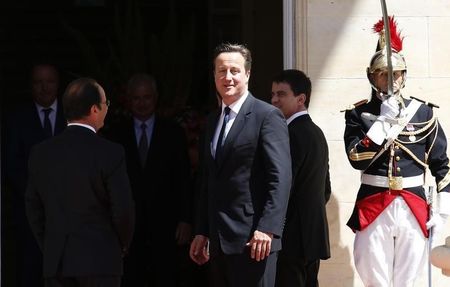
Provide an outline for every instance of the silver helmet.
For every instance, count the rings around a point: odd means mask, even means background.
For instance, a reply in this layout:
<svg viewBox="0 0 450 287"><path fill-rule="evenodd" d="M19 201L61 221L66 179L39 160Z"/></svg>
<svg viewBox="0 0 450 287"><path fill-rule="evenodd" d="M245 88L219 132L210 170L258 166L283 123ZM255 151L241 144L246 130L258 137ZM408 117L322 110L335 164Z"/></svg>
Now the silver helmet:
<svg viewBox="0 0 450 287"><path fill-rule="evenodd" d="M386 70L388 65L387 60L386 49L382 49L384 50L377 51L372 57L370 61L369 68L368 66L367 71L368 73L372 73L378 70ZM391 56L391 60L393 71L405 71L406 73L407 68L405 60L402 54L399 53L395 51L392 51Z"/></svg>
<svg viewBox="0 0 450 287"><path fill-rule="evenodd" d="M371 74L377 71L382 71L388 69L387 60L386 50L384 49L378 51L373 55L367 68L367 76L372 86L375 90L379 90L374 86L373 80ZM400 86L401 90L405 85L407 68L405 60L402 54L392 50L391 60L393 71L403 71L403 80Z"/></svg>
<svg viewBox="0 0 450 287"><path fill-rule="evenodd" d="M370 60L369 66L366 70L368 78L373 88L378 91L373 82L371 74L377 71L387 71L388 67L387 61L386 44L384 32L384 24L382 19L375 24L373 28L374 32L379 33L379 39L377 47L377 50ZM403 80L400 86L400 89L404 87L405 85L407 68L405 59L403 55L401 54L403 38L400 32L397 31L397 24L393 16L389 18L391 37L391 59L392 67L393 71L403 71Z"/></svg>

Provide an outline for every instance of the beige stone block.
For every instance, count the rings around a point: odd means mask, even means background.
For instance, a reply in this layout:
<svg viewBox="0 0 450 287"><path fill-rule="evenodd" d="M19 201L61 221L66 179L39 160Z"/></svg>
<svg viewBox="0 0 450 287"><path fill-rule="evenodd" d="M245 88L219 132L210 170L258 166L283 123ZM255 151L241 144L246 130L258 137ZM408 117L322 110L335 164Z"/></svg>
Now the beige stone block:
<svg viewBox="0 0 450 287"><path fill-rule="evenodd" d="M370 98L370 84L366 78L360 79L312 79L312 94L309 109L309 113L316 124L321 127L325 134L326 138L330 141L334 141L343 140L343 136L345 127L345 113L340 111L346 109L348 106L361 100Z"/></svg>
<svg viewBox="0 0 450 287"><path fill-rule="evenodd" d="M337 17L321 17L308 17L308 73L314 78L336 78L340 79L347 78L358 78L365 77L365 70L369 62L371 56L375 51L377 39L376 35L370 31L371 25L366 18L358 17L351 17L347 18Z"/></svg>
<svg viewBox="0 0 450 287"><path fill-rule="evenodd" d="M332 184L333 192L332 197L327 205L327 215L330 234L331 258L323 262L329 264L346 263L353 260L351 252L354 238L354 233L346 224L353 210L353 203L338 202L334 194L339 191Z"/></svg>
<svg viewBox="0 0 450 287"><path fill-rule="evenodd" d="M322 260L320 267L319 274L319 282L320 286L346 287L364 287L355 269L351 265L345 264L324 264Z"/></svg>
<svg viewBox="0 0 450 287"><path fill-rule="evenodd" d="M357 14L353 11L358 10L358 4L362 1L350 0L331 1L323 0L317 0L313 1L309 1L307 6L308 10L308 16L313 17L328 17L330 16L346 18L346 17Z"/></svg>
<svg viewBox="0 0 450 287"><path fill-rule="evenodd" d="M332 185L332 190L337 201L350 203L354 202L359 186L360 172L352 168L346 155L343 141L328 141L330 162L330 178Z"/></svg>
<svg viewBox="0 0 450 287"><path fill-rule="evenodd" d="M404 37L402 54L404 55L407 67L407 77L427 77L429 74L429 54L428 31L428 21L426 17L396 17L399 30L401 31L401 35Z"/></svg>
<svg viewBox="0 0 450 287"><path fill-rule="evenodd" d="M429 22L429 43L430 50L429 54L430 62L430 77L450 77L450 52L450 39L449 35L450 27L450 17L430 17Z"/></svg>
<svg viewBox="0 0 450 287"><path fill-rule="evenodd" d="M356 15L380 17L382 16L381 4L380 1L348 0L336 0L332 1L326 0L316 0L312 1L308 1L308 13L312 16L336 16L347 17L352 15ZM389 15L402 16L427 16L431 15L436 16L450 16L450 3L446 0L396 0L394 1L387 1L387 8Z"/></svg>

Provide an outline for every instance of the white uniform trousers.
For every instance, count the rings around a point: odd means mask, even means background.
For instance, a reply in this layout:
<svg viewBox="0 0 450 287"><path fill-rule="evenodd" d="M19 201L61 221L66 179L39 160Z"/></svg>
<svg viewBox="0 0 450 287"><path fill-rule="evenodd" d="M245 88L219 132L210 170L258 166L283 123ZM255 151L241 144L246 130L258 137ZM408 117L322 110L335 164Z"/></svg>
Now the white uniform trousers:
<svg viewBox="0 0 450 287"><path fill-rule="evenodd" d="M366 228L362 231L357 231L354 243L354 259L356 268L363 282L365 287L406 287L413 286L415 278L423 271L427 257L427 241L415 217L406 203L401 196L397 196L383 212Z"/></svg>

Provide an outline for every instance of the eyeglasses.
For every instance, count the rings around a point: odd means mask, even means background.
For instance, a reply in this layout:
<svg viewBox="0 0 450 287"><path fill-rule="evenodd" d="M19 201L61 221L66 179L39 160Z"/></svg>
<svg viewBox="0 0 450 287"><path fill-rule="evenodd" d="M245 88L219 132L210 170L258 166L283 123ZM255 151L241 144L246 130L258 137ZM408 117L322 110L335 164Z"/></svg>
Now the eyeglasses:
<svg viewBox="0 0 450 287"><path fill-rule="evenodd" d="M108 98L105 102L101 102L101 104L105 104L108 108L109 107L111 102L110 101Z"/></svg>

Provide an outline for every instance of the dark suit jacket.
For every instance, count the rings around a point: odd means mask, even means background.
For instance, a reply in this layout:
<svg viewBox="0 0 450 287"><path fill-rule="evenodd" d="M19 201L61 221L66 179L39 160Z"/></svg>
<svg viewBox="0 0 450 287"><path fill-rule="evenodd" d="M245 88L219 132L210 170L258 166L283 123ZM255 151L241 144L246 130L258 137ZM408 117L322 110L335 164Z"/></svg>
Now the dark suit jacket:
<svg viewBox="0 0 450 287"><path fill-rule="evenodd" d="M289 149L289 139L287 127L283 116L278 109L258 99L249 94L242 106L227 136L222 150L223 154L221 162L216 163L211 153L211 144L219 118L218 114L210 116L205 139L203 180L202 202L199 208L199 217L196 234L202 234L210 238L210 251L212 256L216 255L220 247L225 254L242 254L246 249L245 245L257 230L274 234L271 250L276 251L281 248L281 238L291 182L291 163Z"/></svg>
<svg viewBox="0 0 450 287"><path fill-rule="evenodd" d="M124 120L119 125L111 127L110 131L106 133L107 137L120 144L125 148L128 172L136 204L137 216L137 227L135 240L145 240L152 244L160 244L153 252L167 253L175 247L175 232L178 222L191 222L191 198L189 186L190 167L185 134L181 127L170 121L155 116L153 133L150 141L146 164L144 168L140 164L133 119L129 118ZM171 246L170 250L164 246ZM165 211L162 215L161 208Z"/></svg>
<svg viewBox="0 0 450 287"><path fill-rule="evenodd" d="M29 180L26 196L26 206L28 219L44 256L44 277L54 277L59 269L63 277L96 276L120 276L122 272L122 250L127 249L132 237L134 222L134 205L126 171L125 156L122 147L103 139L87 128L78 126L69 126L62 134L35 146L30 154L29 167Z"/></svg>
<svg viewBox="0 0 450 287"><path fill-rule="evenodd" d="M283 250L281 251L283 255L312 260L317 259L326 259L330 257L329 235L325 204L330 199L331 189L329 171L328 146L324 135L322 131L311 119L309 115L301 115L288 124L289 132L292 163L293 181L286 219L286 223L283 238Z"/></svg>
<svg viewBox="0 0 450 287"><path fill-rule="evenodd" d="M35 103L31 101L21 105L7 116L6 121L6 146L5 150L6 156L5 171L7 176L8 184L14 189L14 199L23 206L24 194L26 189L27 177L27 167L30 150L37 143L43 141L46 137L38 113ZM66 126L66 121L63 114L63 110L60 99L58 102L56 118L54 130L55 135L60 134Z"/></svg>
<svg viewBox="0 0 450 287"><path fill-rule="evenodd" d="M19 105L8 112L2 125L4 136L2 140L2 174L6 175L5 179L6 185L11 191L11 203L7 202L11 206L12 214L13 238L16 244L16 258L19 265L18 273L22 282L28 286L39 286L37 282L42 278L42 253L37 245L27 220L26 216L24 196L28 177L27 165L30 151L33 146L46 138L36 106L32 100ZM54 135L60 134L66 126L66 121L63 115L63 109L60 101L58 101L54 130Z"/></svg>

